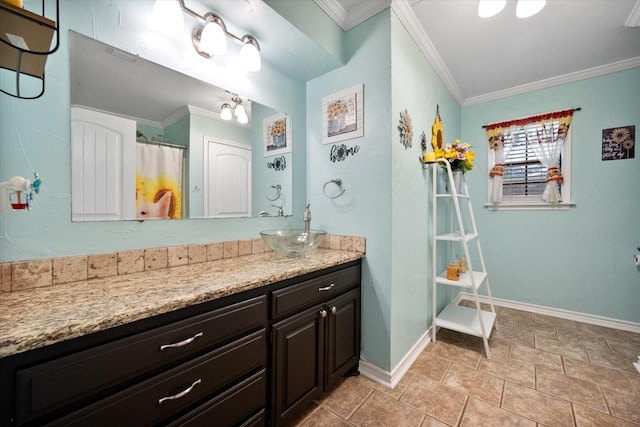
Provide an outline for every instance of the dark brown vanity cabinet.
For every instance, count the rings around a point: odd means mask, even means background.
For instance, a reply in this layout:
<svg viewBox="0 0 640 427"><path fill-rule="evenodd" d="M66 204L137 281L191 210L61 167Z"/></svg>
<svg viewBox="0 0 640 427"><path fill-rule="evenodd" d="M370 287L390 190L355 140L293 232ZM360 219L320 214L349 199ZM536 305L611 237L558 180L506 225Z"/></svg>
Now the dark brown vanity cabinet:
<svg viewBox="0 0 640 427"><path fill-rule="evenodd" d="M277 291L272 294L272 307L277 317L280 312L293 313L272 324L272 357L271 361L272 383L272 422L274 426L283 424L294 418L324 392L329 390L339 379L349 372L357 372L360 352L360 269L358 265L347 269Z"/></svg>
<svg viewBox="0 0 640 427"><path fill-rule="evenodd" d="M329 388L348 371L357 370L360 348L360 260L258 288L34 350L0 359L0 427L65 426L253 426L280 425Z"/></svg>
<svg viewBox="0 0 640 427"><path fill-rule="evenodd" d="M234 425L266 413L268 342L268 307L266 294L255 294L218 300L75 339L0 360L0 426L138 426L165 425L183 416L206 421L210 425ZM182 425L199 425L194 421L185 421Z"/></svg>

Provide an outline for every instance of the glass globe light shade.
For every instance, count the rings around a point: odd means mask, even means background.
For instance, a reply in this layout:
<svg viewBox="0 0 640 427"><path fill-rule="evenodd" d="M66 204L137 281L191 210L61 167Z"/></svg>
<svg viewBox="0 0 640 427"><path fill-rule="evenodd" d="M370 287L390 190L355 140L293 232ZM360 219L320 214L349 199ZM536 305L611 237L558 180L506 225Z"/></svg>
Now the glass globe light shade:
<svg viewBox="0 0 640 427"><path fill-rule="evenodd" d="M253 37L246 34L243 38L243 45L239 53L239 61L243 69L247 71L259 71L261 68L261 64L260 49L257 40Z"/></svg>
<svg viewBox="0 0 640 427"><path fill-rule="evenodd" d="M181 34L184 28L184 24L183 13L177 0L156 0L153 6L152 13L152 23L157 27L168 33L175 34Z"/></svg>
<svg viewBox="0 0 640 427"><path fill-rule="evenodd" d="M227 42L225 32L222 21L218 17L208 18L208 19L200 33L200 39L199 46L201 50L211 55L224 55L227 51Z"/></svg>

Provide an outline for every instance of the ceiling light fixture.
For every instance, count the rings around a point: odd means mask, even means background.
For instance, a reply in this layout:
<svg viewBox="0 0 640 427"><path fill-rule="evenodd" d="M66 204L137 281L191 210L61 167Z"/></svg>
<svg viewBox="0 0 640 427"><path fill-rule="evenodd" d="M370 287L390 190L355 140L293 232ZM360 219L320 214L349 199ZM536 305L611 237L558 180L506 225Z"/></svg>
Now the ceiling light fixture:
<svg viewBox="0 0 640 427"><path fill-rule="evenodd" d="M478 6L478 12L479 16L484 18L493 16L497 14L503 10L506 5L507 1L505 0L480 0Z"/></svg>
<svg viewBox="0 0 640 427"><path fill-rule="evenodd" d="M536 14L542 10L546 4L546 0L518 0L516 11L516 16L519 18L527 18Z"/></svg>
<svg viewBox="0 0 640 427"><path fill-rule="evenodd" d="M183 0L172 1L166 0L156 0L153 7L153 15L164 16L164 20L155 22L169 22L169 18L173 18L173 23L177 22L175 17L180 11L202 23L192 31L192 41L195 49L203 57L210 58L216 55L224 55L227 51L227 38L234 40L242 45L239 54L239 60L242 67L248 71L257 71L261 70L260 46L254 36L247 34L240 38L227 31L224 21L216 14L209 12L203 16L188 8ZM182 20L182 14L179 19Z"/></svg>
<svg viewBox="0 0 640 427"><path fill-rule="evenodd" d="M527 18L536 14L542 10L546 4L546 0L517 0L516 15L519 18ZM485 18L490 17L498 14L505 8L507 1L505 0L479 0L478 7L478 16Z"/></svg>
<svg viewBox="0 0 640 427"><path fill-rule="evenodd" d="M224 120L231 120L234 114L238 123L244 124L248 123L248 116L242 100L240 97L232 97L231 100L234 104L232 107L229 103L223 103L221 107L220 118Z"/></svg>

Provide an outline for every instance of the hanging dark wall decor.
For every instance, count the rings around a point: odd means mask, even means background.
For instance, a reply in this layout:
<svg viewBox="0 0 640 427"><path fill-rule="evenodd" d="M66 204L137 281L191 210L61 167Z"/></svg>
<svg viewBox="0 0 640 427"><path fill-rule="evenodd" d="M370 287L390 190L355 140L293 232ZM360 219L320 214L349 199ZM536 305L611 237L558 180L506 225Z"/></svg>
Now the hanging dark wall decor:
<svg viewBox="0 0 640 427"><path fill-rule="evenodd" d="M278 156L271 162L267 162L267 166L269 169L273 169L277 171L282 171L286 169L286 160L284 156Z"/></svg>
<svg viewBox="0 0 640 427"><path fill-rule="evenodd" d="M611 160L632 159L635 155L635 125L626 126L607 129L602 129L602 160Z"/></svg>
<svg viewBox="0 0 640 427"><path fill-rule="evenodd" d="M356 145L350 148L343 144L337 144L332 146L330 153L330 160L335 163L335 162L344 161L349 155L353 155L358 152L360 147Z"/></svg>

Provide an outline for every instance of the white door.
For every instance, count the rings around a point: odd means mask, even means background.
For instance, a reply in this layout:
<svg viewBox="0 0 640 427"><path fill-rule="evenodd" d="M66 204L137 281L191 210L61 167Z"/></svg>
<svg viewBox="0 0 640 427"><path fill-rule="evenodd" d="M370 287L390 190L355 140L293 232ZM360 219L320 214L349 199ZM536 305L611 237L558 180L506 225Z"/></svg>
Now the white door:
<svg viewBox="0 0 640 427"><path fill-rule="evenodd" d="M135 145L136 121L74 106L71 111L72 167L72 221L95 221L135 219L135 176L136 158Z"/></svg>
<svg viewBox="0 0 640 427"><path fill-rule="evenodd" d="M237 217L246 217L251 216L251 176L252 154L250 146L215 140L210 137L205 137L204 146L204 216L212 218Z"/></svg>

